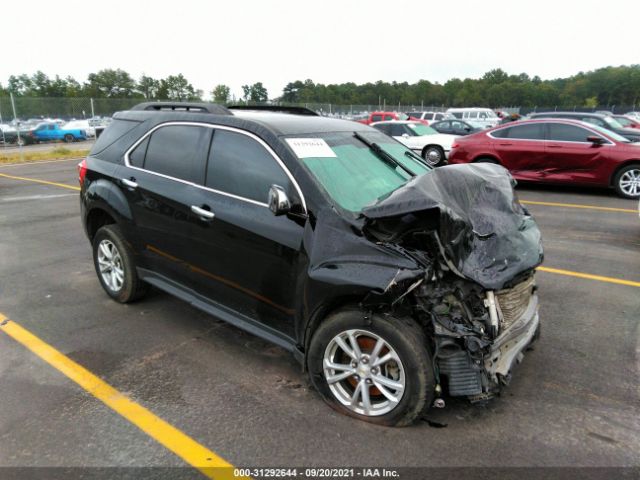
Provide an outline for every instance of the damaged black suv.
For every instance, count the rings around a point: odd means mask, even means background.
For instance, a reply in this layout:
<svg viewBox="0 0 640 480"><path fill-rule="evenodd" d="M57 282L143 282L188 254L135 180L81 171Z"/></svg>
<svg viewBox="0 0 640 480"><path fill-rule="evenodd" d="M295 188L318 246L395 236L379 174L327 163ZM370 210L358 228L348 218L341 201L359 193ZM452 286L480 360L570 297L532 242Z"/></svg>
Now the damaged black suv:
<svg viewBox="0 0 640 480"><path fill-rule="evenodd" d="M150 284L292 352L308 372L312 383L331 406L346 414L378 424L407 425L447 394L482 401L496 394L510 378L511 370L538 335L539 325L534 269L543 259L539 229L514 195L512 178L501 166L489 164L455 165L432 169L403 145L373 128L354 122L320 117L302 108L228 108L210 104L145 103L117 115L79 167L82 221L93 248L95 270L106 293L123 304L141 298Z"/></svg>

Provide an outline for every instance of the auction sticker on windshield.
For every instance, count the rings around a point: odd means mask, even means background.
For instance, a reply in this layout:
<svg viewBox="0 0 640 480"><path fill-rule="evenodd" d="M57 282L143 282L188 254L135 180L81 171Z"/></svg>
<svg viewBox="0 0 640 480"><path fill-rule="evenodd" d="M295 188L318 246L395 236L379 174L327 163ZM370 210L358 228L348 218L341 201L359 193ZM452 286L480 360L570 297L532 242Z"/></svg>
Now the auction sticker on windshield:
<svg viewBox="0 0 640 480"><path fill-rule="evenodd" d="M324 139L318 138L287 138L286 140L289 145L297 156L299 158L335 158L336 156L335 152L329 146Z"/></svg>

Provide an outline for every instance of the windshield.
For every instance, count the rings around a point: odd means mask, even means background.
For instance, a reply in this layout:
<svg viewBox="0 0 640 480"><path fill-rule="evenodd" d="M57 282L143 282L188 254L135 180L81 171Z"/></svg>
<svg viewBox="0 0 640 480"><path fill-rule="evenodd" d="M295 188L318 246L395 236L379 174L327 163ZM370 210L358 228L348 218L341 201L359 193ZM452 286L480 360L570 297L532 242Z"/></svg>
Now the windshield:
<svg viewBox="0 0 640 480"><path fill-rule="evenodd" d="M367 144L354 136L354 132L330 132L318 134L305 134L304 138L296 137L287 138L288 143L312 175L336 204L342 208L351 212L358 213L366 206L387 195L407 182L411 177L403 168L395 167L375 153ZM407 148L386 135L376 131L360 131L357 133L369 142L377 144L397 162L419 176L432 170L421 161ZM294 144L295 140L306 141L305 139L319 139L314 144L315 151L296 148ZM322 144L318 150L318 143Z"/></svg>
<svg viewBox="0 0 640 480"><path fill-rule="evenodd" d="M633 125L634 122L624 117L616 117L615 120L619 123L625 128Z"/></svg>
<svg viewBox="0 0 640 480"><path fill-rule="evenodd" d="M611 117L605 116L604 119L605 123L610 127L608 128L619 129L624 129L623 125L618 122L618 121Z"/></svg>
<svg viewBox="0 0 640 480"><path fill-rule="evenodd" d="M423 124L408 123L407 126L408 127L413 131L416 136L431 135L437 134L438 132L434 129L433 128Z"/></svg>
<svg viewBox="0 0 640 480"><path fill-rule="evenodd" d="M630 141L626 138L612 131L600 126L594 124L590 124L589 126L594 129L600 132L605 134L609 137L618 142L625 143L630 143Z"/></svg>

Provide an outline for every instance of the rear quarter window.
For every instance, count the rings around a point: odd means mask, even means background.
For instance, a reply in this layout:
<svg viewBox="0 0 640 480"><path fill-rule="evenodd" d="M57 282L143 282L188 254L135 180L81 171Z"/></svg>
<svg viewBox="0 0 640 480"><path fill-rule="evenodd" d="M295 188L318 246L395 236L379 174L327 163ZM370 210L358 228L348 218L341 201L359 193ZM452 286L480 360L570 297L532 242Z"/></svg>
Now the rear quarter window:
<svg viewBox="0 0 640 480"><path fill-rule="evenodd" d="M142 122L120 119L114 119L98 138L92 150L92 154L101 152L116 141L138 126Z"/></svg>

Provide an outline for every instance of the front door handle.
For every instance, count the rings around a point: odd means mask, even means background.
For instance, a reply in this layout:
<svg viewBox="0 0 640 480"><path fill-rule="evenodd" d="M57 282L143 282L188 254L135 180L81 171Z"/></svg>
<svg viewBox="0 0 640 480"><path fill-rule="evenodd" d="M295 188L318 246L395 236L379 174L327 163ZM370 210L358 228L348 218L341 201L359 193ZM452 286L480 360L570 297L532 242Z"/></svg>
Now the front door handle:
<svg viewBox="0 0 640 480"><path fill-rule="evenodd" d="M202 219L208 221L208 220L212 220L215 216L214 212L205 209L194 205L191 206L191 211L196 214Z"/></svg>
<svg viewBox="0 0 640 480"><path fill-rule="evenodd" d="M123 178L122 181L123 184L127 187L131 189L134 189L138 187L138 182L137 184L134 178L129 179Z"/></svg>

